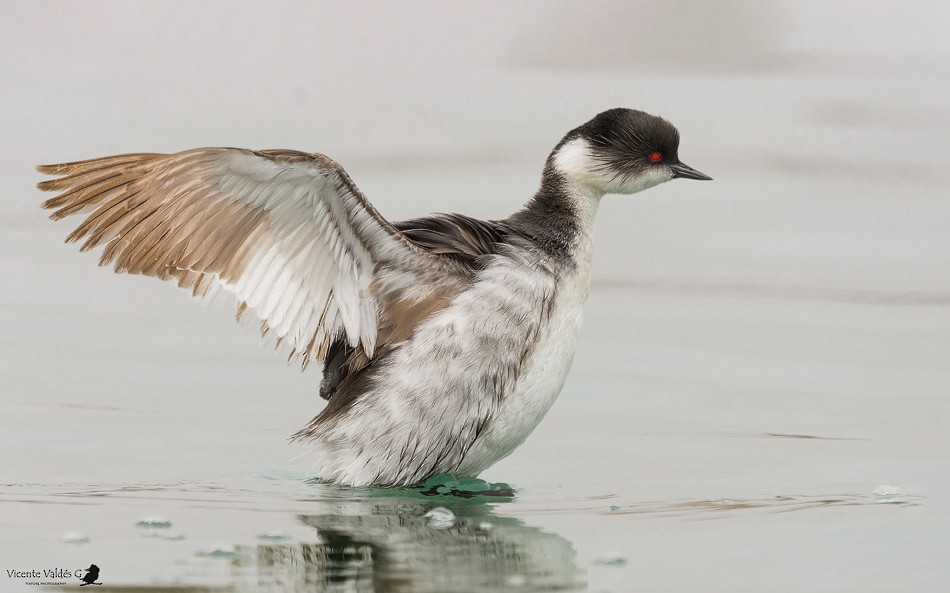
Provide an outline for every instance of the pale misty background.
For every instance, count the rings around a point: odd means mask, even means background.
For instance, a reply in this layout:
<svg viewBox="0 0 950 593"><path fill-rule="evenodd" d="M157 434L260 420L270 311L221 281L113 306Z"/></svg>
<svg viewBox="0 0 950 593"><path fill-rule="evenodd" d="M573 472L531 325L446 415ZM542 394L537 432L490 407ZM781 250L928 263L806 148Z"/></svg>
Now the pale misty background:
<svg viewBox="0 0 950 593"><path fill-rule="evenodd" d="M97 257L61 243L79 219L52 224L40 208L35 165L134 151L170 152L204 145L320 151L338 160L383 214L395 220L443 210L496 219L514 212L536 190L544 158L564 133L608 107L635 107L667 118L681 130L681 160L715 178L713 182L676 181L634 196L607 196L598 215L593 285L582 341L562 397L525 445L483 476L515 484L520 497L489 512L559 538L577 587L594 591L941 591L950 584L944 556L950 547L950 172L950 4L943 2L678 2L414 2L410 3L4 2L0 30L0 308L0 466L3 474L0 567L109 562L108 583L241 584L241 572L194 555L212 542L247 543L261 530L280 528L303 541L314 531L295 521L301 485L260 487L259 475L307 475L308 460L285 440L319 410L317 369L302 374L256 343L255 331L233 324L226 306L197 306L171 285L96 269ZM169 515L188 537L176 543L139 537L133 523L148 514ZM83 546L64 544L60 536L74 530L90 536Z"/></svg>

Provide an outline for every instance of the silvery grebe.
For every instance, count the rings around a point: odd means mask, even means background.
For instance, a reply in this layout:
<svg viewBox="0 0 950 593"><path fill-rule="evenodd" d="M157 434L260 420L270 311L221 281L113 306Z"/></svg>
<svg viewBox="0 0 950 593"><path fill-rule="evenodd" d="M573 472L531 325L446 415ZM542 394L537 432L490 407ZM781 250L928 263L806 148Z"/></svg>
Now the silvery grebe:
<svg viewBox="0 0 950 593"><path fill-rule="evenodd" d="M238 317L250 311L305 368L313 359L324 364L320 395L329 402L294 438L315 444L319 477L346 485L411 485L437 473L473 477L517 448L545 415L563 386L577 344L584 302L589 292L594 217L602 195L635 193L674 178L711 179L678 161L679 134L671 123L640 111L619 108L603 112L563 137L546 161L539 190L523 209L504 220L486 221L448 213L391 224L376 211L338 163L321 154L294 151L205 148L170 154L136 153L37 168L41 172L62 177L37 184L40 189L63 192L43 204L55 219L82 212L87 217L66 241L84 240L82 251L105 245L100 264L112 264L116 271L174 281L200 298L220 289L236 297Z"/></svg>

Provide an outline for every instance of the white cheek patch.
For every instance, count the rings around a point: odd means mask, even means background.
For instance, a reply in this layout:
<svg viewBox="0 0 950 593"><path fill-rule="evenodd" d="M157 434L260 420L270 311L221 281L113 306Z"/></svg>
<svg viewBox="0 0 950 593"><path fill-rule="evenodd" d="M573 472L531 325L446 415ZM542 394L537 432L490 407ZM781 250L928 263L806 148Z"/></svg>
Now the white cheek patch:
<svg viewBox="0 0 950 593"><path fill-rule="evenodd" d="M569 141L559 148L553 159L554 166L557 171L573 182L591 187L603 193L629 194L644 190L671 179L673 174L668 168L661 166L651 167L636 177L617 175L602 162L593 156L593 149L584 138L576 138Z"/></svg>
<svg viewBox="0 0 950 593"><path fill-rule="evenodd" d="M560 147L554 157L554 165L556 170L567 178L591 184L601 180L602 175L597 170L602 164L598 163L593 156L593 150L587 141L582 138L576 138L569 141Z"/></svg>

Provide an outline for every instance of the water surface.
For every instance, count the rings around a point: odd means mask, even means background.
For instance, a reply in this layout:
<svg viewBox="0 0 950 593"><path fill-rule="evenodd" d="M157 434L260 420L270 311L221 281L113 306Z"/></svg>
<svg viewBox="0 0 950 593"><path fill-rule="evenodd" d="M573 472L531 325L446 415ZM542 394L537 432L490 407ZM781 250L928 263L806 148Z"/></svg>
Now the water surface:
<svg viewBox="0 0 950 593"><path fill-rule="evenodd" d="M288 4L249 7L210 3L20 5L1 26L3 152L0 203L0 419L0 570L101 567L101 591L881 591L943 591L950 581L945 555L950 546L950 250L947 158L950 133L950 70L946 3L922 2L898 13L883 4L736 2L703 12L690 3L532 3L445 8L433 1L367 15L354 8ZM337 157L383 213L395 219L441 210L498 218L516 209L535 190L544 156L567 129L617 104L643 108L672 119L682 131L681 158L717 179L711 183L673 182L634 197L606 197L598 219L593 285L581 344L562 397L525 445L482 477L513 484L514 500L462 499L316 484L307 450L286 440L320 410L317 372L298 373L256 342L255 331L234 325L226 306L197 306L171 286L96 269L96 257L61 244L72 225L44 220L32 165L119 152L227 145L321 150ZM0 591L37 590L3 571ZM452 512L449 526L425 516L437 506Z"/></svg>

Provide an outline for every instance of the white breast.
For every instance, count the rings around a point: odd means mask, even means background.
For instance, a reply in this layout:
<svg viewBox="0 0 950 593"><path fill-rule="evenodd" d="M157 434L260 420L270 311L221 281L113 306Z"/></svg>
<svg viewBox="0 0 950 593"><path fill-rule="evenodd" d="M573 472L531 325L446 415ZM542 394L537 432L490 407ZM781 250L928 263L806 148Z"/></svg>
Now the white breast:
<svg viewBox="0 0 950 593"><path fill-rule="evenodd" d="M583 305L589 290L589 262L559 284L550 312L548 322L540 327L537 339L529 356L525 361L513 390L507 393L493 415L489 428L474 444L457 470L459 475L477 475L486 468L513 452L525 440L547 413L561 391L571 365L579 337L583 314Z"/></svg>
<svg viewBox="0 0 950 593"><path fill-rule="evenodd" d="M584 304L589 293L591 261L593 246L593 223L599 202L600 195L575 194L579 228L573 251L573 268L558 280L546 323L541 324L531 352L522 367L516 382L494 414L489 428L474 444L458 470L458 475L475 475L509 454L523 442L543 418L559 395L571 366L581 330Z"/></svg>

